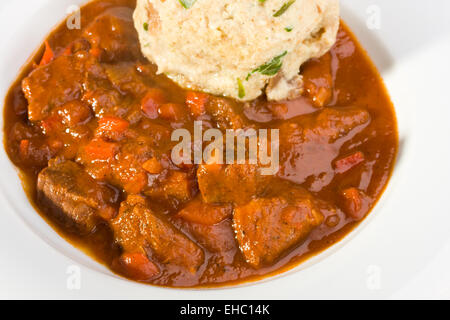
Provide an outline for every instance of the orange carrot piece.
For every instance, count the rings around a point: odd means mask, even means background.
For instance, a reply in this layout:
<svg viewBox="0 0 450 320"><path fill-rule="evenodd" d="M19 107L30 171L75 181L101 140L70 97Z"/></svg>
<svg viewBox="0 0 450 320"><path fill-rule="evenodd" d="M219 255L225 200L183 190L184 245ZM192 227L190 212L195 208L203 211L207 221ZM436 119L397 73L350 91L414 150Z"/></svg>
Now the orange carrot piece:
<svg viewBox="0 0 450 320"><path fill-rule="evenodd" d="M112 207L107 206L107 207L100 208L98 211L99 216L104 219L104 220L109 221L113 219L117 216L117 210Z"/></svg>
<svg viewBox="0 0 450 320"><path fill-rule="evenodd" d="M141 109L147 117L151 119L155 119L158 118L158 110L162 104L166 102L165 94L163 93L165 92L160 89L154 88L148 90L146 95L144 97L141 102Z"/></svg>
<svg viewBox="0 0 450 320"><path fill-rule="evenodd" d="M196 117L203 115L206 111L206 105L209 99L209 95L208 94L191 91L187 93L185 103L186 101L186 105L190 108L192 114Z"/></svg>
<svg viewBox="0 0 450 320"><path fill-rule="evenodd" d="M219 223L232 216L232 205L221 205L207 204L202 201L201 198L196 198L188 203L185 208L178 212L177 216L185 220L190 222L195 223L206 225L214 225Z"/></svg>
<svg viewBox="0 0 450 320"><path fill-rule="evenodd" d="M360 192L357 188L349 188L343 191L342 190L343 204L343 208L346 214L355 220L359 220L363 218L363 201L362 196Z"/></svg>
<svg viewBox="0 0 450 320"><path fill-rule="evenodd" d="M72 44L68 46L67 46L64 50L62 54L64 56L69 56L73 54L73 48Z"/></svg>
<svg viewBox="0 0 450 320"><path fill-rule="evenodd" d="M20 155L22 158L23 159L27 158L28 154L28 153L30 142L30 141L25 139L20 141L19 150Z"/></svg>
<svg viewBox="0 0 450 320"><path fill-rule="evenodd" d="M176 121L177 122L185 120L187 117L185 107L179 104L173 103L166 103L168 104L163 104L159 109L159 114L161 118L172 121Z"/></svg>
<svg viewBox="0 0 450 320"><path fill-rule="evenodd" d="M60 124L60 120L58 116L51 116L41 121L40 125L45 135L49 135L51 132L58 128Z"/></svg>
<svg viewBox="0 0 450 320"><path fill-rule="evenodd" d="M120 258L121 265L127 275L134 280L143 281L147 280L155 276L159 273L159 268L152 262L142 253L124 253Z"/></svg>
<svg viewBox="0 0 450 320"><path fill-rule="evenodd" d="M145 170L151 174L158 174L162 172L163 170L163 168L160 162L155 158L148 159L142 166L144 169Z"/></svg>
<svg viewBox="0 0 450 320"><path fill-rule="evenodd" d="M107 116L99 120L99 125L97 129L97 134L101 134L105 132L113 133L117 133L120 134L126 131L129 127L129 122L123 119L116 117L111 116Z"/></svg>
<svg viewBox="0 0 450 320"><path fill-rule="evenodd" d="M148 178L146 173L142 171L140 172L139 172L133 176L128 178L125 185L124 184L124 189L127 193L132 194L138 194L143 191L144 187L146 186L148 182Z"/></svg>
<svg viewBox="0 0 450 320"><path fill-rule="evenodd" d="M48 41L45 41L45 50L42 58L39 65L41 66L49 64L54 58L54 53L50 46Z"/></svg>
<svg viewBox="0 0 450 320"><path fill-rule="evenodd" d="M115 155L117 151L118 145L114 143L112 143L106 142L101 139L93 139L89 144L85 146L85 151L88 157L92 160L100 160L105 161L113 158Z"/></svg>
<svg viewBox="0 0 450 320"><path fill-rule="evenodd" d="M91 55L98 59L102 55L102 51L101 49L97 47L94 47L90 49L89 52Z"/></svg>
<svg viewBox="0 0 450 320"><path fill-rule="evenodd" d="M357 152L355 153L342 159L336 161L335 164L336 171L339 173L344 173L348 171L359 164L365 161L365 157L363 153L361 152Z"/></svg>

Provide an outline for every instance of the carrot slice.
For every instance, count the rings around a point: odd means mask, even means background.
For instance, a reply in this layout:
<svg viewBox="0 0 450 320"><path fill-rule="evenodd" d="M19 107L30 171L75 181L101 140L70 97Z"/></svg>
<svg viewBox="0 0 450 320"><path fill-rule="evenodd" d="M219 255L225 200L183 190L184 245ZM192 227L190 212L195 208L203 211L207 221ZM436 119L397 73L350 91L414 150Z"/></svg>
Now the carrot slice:
<svg viewBox="0 0 450 320"><path fill-rule="evenodd" d="M147 93L141 102L141 108L144 113L147 117L151 119L155 119L158 118L158 110L162 104L166 102L164 91L160 89L154 88L150 89L149 89Z"/></svg>
<svg viewBox="0 0 450 320"><path fill-rule="evenodd" d="M151 174L158 174L162 172L163 168L160 162L155 158L152 158L148 160L141 166L145 169L143 170L145 170Z"/></svg>
<svg viewBox="0 0 450 320"><path fill-rule="evenodd" d="M177 216L187 221L204 225L214 225L219 223L228 218L232 215L232 205L221 205L207 204L202 201L201 198L196 198L188 203L185 208L178 212Z"/></svg>
<svg viewBox="0 0 450 320"><path fill-rule="evenodd" d="M90 49L89 52L91 55L98 59L102 55L102 51L101 49L97 47L94 47Z"/></svg>
<svg viewBox="0 0 450 320"><path fill-rule="evenodd" d="M163 104L159 109L159 115L164 119L177 122L181 122L187 118L187 114L184 106L174 103L169 103L167 104Z"/></svg>
<svg viewBox="0 0 450 320"><path fill-rule="evenodd" d="M73 48L72 44L68 46L64 49L64 50L62 54L64 56L69 56L73 54Z"/></svg>
<svg viewBox="0 0 450 320"><path fill-rule="evenodd" d="M49 64L54 58L54 53L50 46L48 41L45 41L45 50L42 58L39 65L41 66Z"/></svg>
<svg viewBox="0 0 450 320"><path fill-rule="evenodd" d="M157 266L147 258L144 254L138 253L124 253L120 258L120 263L123 268L125 273L131 278L135 280L142 281L148 280L158 274L159 270Z"/></svg>
<svg viewBox="0 0 450 320"><path fill-rule="evenodd" d="M360 152L356 152L356 153L342 159L336 161L335 164L336 171L339 173L344 173L348 171L359 164L365 161L364 153Z"/></svg>
<svg viewBox="0 0 450 320"><path fill-rule="evenodd" d="M147 185L148 181L147 174L146 176L145 172L141 171L134 175L134 176L127 178L126 184L124 185L124 189L127 193L132 194L138 194L143 191L144 187Z"/></svg>
<svg viewBox="0 0 450 320"><path fill-rule="evenodd" d="M125 120L118 117L108 116L99 120L99 125L97 129L97 134L100 135L106 132L111 133L115 133L120 134L124 132L128 129L129 125L129 122Z"/></svg>
<svg viewBox="0 0 450 320"><path fill-rule="evenodd" d="M209 99L209 95L208 94L191 91L187 93L185 103L186 101L186 105L190 108L192 114L196 117L203 115L206 111L206 105Z"/></svg>
<svg viewBox="0 0 450 320"><path fill-rule="evenodd" d="M51 116L41 121L40 125L45 135L49 135L53 131L57 129L60 125L60 120L58 116Z"/></svg>
<svg viewBox="0 0 450 320"><path fill-rule="evenodd" d="M23 159L27 158L28 154L28 153L30 142L30 141L25 139L20 141L19 150L20 155L22 159Z"/></svg>
<svg viewBox="0 0 450 320"><path fill-rule="evenodd" d="M106 206L104 207L99 209L98 213L100 217L107 221L109 221L113 219L117 216L117 210L112 207Z"/></svg>
<svg viewBox="0 0 450 320"><path fill-rule="evenodd" d="M118 144L106 142L101 139L93 139L89 144L85 146L85 154L89 157L91 161L100 160L105 161L113 158L117 152Z"/></svg>
<svg viewBox="0 0 450 320"><path fill-rule="evenodd" d="M342 206L345 213L352 218L356 220L361 220L365 214L368 210L368 206L367 197L364 193L356 188L352 187L342 191Z"/></svg>

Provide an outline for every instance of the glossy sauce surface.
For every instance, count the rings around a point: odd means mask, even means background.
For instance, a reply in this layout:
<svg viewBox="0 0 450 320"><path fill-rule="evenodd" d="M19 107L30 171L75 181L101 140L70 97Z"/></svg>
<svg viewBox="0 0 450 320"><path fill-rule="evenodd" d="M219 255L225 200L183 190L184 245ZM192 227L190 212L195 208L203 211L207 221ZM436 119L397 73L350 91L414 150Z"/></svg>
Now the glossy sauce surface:
<svg viewBox="0 0 450 320"><path fill-rule="evenodd" d="M385 189L393 169L398 147L398 137L394 110L381 78L364 51L345 25L341 25L336 43L330 52L321 58L312 60L302 67L305 84L304 95L296 100L276 103L266 101L264 97L245 104L209 95L206 110L198 111L191 102L192 93L178 87L164 76L155 74L155 68L140 55L135 31L130 30L134 0L105 0L91 2L82 8L82 30L68 30L63 23L47 38L54 55L44 76L38 73L44 52L36 55L11 88L5 100L5 147L11 160L20 169L27 194L39 213L65 238L117 273L134 280L141 280L141 273L152 272L147 269L139 273L124 268L123 255L143 250L159 272L143 281L156 285L176 287L214 286L254 280L286 270L329 247L347 234L370 212ZM141 206L140 201L129 197L140 194L146 203L169 231L182 234L182 241L192 241L203 257L196 270L191 270L175 259L162 259L158 248L140 248L137 239L131 246L117 241L118 223L106 219L87 234L68 225L48 202L42 200L36 187L39 173L48 166L48 161L55 158L73 161L100 185L113 193L106 201L116 211L122 201L121 214L125 212L124 203ZM181 127L193 131L194 120L202 120L206 127L224 129L251 128L280 129L280 172L267 183L270 187L259 193L253 191L248 200L242 195L230 195L231 200L206 203L205 199L217 197L198 186L200 169L196 166L177 167L168 159L174 143L170 141L170 132ZM279 253L273 261L252 265L240 250L233 224L232 212L259 211L259 199L285 199L296 202L298 198L289 191L297 188L323 204L323 221L293 245ZM82 83L80 90L64 90L48 87L57 96L53 101L63 97L68 101L49 111L37 107L37 101L49 98L42 93L36 98L34 79L23 81L34 74L39 85L59 72L69 84ZM123 29L117 28L126 42L123 49L118 47L107 31L116 21L109 16L118 17L126 25ZM154 115L146 98L157 89L166 96ZM227 190L227 183L220 180L221 174L211 177L206 167L206 178L214 182L213 188ZM114 119L115 129L122 124L127 129L111 131L106 119ZM94 81L79 80L79 76L85 68ZM67 66L78 63L74 56L84 62L81 67L75 65L73 74L67 71ZM32 94L25 97L23 88L31 88ZM114 157L105 157L105 149L114 152ZM136 256L128 255L126 261L136 262ZM36 104L30 107L30 98L33 94ZM98 71L98 61L104 70ZM126 78L135 71L137 76ZM205 97L194 93L193 97Z"/></svg>

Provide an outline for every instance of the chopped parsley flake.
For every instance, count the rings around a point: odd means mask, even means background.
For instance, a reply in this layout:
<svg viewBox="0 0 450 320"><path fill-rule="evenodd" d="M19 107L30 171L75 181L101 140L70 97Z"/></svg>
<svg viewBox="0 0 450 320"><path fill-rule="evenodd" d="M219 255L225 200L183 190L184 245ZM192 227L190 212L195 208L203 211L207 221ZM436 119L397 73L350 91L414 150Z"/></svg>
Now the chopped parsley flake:
<svg viewBox="0 0 450 320"><path fill-rule="evenodd" d="M179 1L184 8L189 9L194 5L197 0L179 0Z"/></svg>
<svg viewBox="0 0 450 320"><path fill-rule="evenodd" d="M274 15L274 17L279 17L285 13L289 8L292 4L294 4L296 0L290 0L284 4Z"/></svg>
<svg viewBox="0 0 450 320"><path fill-rule="evenodd" d="M281 54L281 55L277 56L270 61L259 67L255 69L250 73L247 75L246 80L248 81L252 74L259 72L260 73L264 75L270 76L274 76L278 73L282 66L282 61L283 57L287 55L287 51L286 51Z"/></svg>
<svg viewBox="0 0 450 320"><path fill-rule="evenodd" d="M246 93L245 94L245 89L240 78L237 79L238 87L238 97L241 99L245 97Z"/></svg>

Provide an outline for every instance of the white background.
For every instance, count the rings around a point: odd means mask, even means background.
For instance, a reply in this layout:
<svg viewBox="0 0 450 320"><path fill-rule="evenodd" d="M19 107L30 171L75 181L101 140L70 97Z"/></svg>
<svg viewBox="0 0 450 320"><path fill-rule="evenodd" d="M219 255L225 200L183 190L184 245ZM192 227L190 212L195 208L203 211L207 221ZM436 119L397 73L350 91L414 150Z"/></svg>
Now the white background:
<svg viewBox="0 0 450 320"><path fill-rule="evenodd" d="M450 90L449 74L450 40L450 0L425 1L421 0L342 0L344 18L361 40L382 73L396 106L399 118L402 148L395 178L382 202L360 230L334 249L332 255L308 268L277 279L255 285L231 289L207 291L191 291L160 289L139 285L115 278L88 267L84 260L62 245L50 231L43 231L24 198L15 198L17 185L2 154L0 213L0 298L59 298L63 299L118 298L151 299L204 298L241 299L362 298L450 298L450 194L448 184L450 180L450 108L448 94ZM3 100L5 88L13 79L18 68L39 44L51 26L63 17L69 1L57 0L0 0L0 82L0 95ZM72 264L81 267L81 290L69 290L67 286L68 277L67 270ZM367 10L372 4L379 7L381 15L380 30L367 30ZM31 37L21 37L25 29ZM14 47L14 55L9 54Z"/></svg>

